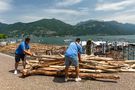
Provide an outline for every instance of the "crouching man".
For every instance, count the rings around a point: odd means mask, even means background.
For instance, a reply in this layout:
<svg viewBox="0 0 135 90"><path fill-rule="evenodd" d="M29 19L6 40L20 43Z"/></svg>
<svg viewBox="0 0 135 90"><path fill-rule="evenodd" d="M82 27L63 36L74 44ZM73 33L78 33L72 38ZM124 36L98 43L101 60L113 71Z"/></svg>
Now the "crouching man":
<svg viewBox="0 0 135 90"><path fill-rule="evenodd" d="M82 48L80 44L79 45L80 39L81 38L77 38L75 42L71 42L65 53L65 67L66 65L65 70L65 81L68 81L69 79L68 74L69 66L72 64L75 68L76 76L75 81L81 81L81 78L79 76L79 61L81 61L81 55L80 55L82 52Z"/></svg>
<svg viewBox="0 0 135 90"><path fill-rule="evenodd" d="M20 61L21 59L22 61L23 67L25 70L26 60L25 58L27 54L28 55L32 56L33 54L30 52L30 48L29 44L30 42L30 38L26 38L25 41L21 42L17 49L16 48L15 55L15 69L14 74L15 74L19 73L17 71L18 65Z"/></svg>

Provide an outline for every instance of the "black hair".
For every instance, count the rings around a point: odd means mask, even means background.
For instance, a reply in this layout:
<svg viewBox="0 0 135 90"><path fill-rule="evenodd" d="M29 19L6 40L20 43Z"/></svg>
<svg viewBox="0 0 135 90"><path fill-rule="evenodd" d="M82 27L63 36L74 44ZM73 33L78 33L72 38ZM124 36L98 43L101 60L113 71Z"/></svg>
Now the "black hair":
<svg viewBox="0 0 135 90"><path fill-rule="evenodd" d="M76 41L80 41L80 38L76 38Z"/></svg>
<svg viewBox="0 0 135 90"><path fill-rule="evenodd" d="M24 39L26 40L24 41L30 41L30 38L28 37Z"/></svg>
<svg viewBox="0 0 135 90"><path fill-rule="evenodd" d="M87 43L87 45L91 45L92 41L90 40L88 40Z"/></svg>

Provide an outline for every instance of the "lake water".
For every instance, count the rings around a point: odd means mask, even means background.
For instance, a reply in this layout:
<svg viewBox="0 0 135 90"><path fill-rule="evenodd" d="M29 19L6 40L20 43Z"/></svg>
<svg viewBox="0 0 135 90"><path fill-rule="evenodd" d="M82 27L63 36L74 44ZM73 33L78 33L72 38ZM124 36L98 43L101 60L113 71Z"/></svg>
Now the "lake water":
<svg viewBox="0 0 135 90"><path fill-rule="evenodd" d="M89 40L87 39L96 40L111 41L127 41L131 43L135 43L135 35L120 35L106 36L100 36L90 35L88 36L73 36L59 37L33 37L32 40L34 42L42 43L47 44L52 44L61 45L65 44L64 40L66 39L70 39L74 41L77 37L81 38L81 40Z"/></svg>

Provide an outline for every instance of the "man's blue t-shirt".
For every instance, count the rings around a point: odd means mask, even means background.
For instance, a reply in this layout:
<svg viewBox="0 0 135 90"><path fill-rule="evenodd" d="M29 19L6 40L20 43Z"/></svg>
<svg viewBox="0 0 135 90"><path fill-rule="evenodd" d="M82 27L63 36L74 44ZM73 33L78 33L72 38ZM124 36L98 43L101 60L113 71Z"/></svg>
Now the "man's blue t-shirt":
<svg viewBox="0 0 135 90"><path fill-rule="evenodd" d="M24 50L28 50L30 47L27 43L23 41L22 43L21 41L21 43L18 47L15 52L17 54L24 54Z"/></svg>
<svg viewBox="0 0 135 90"><path fill-rule="evenodd" d="M81 45L77 44L79 43L73 42L69 45L69 46L65 53L65 56L70 57L77 57L78 55L79 52L81 54L82 53L82 49Z"/></svg>

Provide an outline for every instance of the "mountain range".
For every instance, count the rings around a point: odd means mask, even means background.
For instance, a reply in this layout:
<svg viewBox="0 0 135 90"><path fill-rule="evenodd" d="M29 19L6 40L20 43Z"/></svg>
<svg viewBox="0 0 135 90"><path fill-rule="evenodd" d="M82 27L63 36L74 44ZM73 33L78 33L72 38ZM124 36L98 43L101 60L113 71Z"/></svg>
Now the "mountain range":
<svg viewBox="0 0 135 90"><path fill-rule="evenodd" d="M23 34L28 35L30 34L38 36L72 36L89 35L134 35L135 33L135 24L133 24L125 23L125 24L117 22L118 21L106 21L90 20L78 23L75 25L71 25L61 21L53 18L54 19L44 19L28 23L16 22L18 23L10 24L0 23L0 33L5 34L10 36L19 35Z"/></svg>

